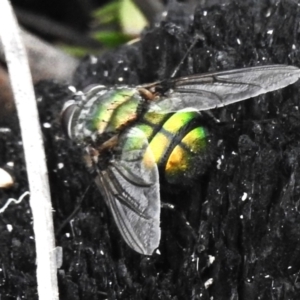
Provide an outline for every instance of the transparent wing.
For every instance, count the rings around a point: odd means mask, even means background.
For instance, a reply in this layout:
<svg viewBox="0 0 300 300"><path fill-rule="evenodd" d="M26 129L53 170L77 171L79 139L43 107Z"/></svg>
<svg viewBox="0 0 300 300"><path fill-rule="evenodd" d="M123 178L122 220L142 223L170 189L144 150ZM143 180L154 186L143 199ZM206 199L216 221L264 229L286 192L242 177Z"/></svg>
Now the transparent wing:
<svg viewBox="0 0 300 300"><path fill-rule="evenodd" d="M119 143L121 154L117 159L111 161L109 167L104 171L100 171L99 175L96 179L96 182L99 187L112 214L122 236L128 245L137 252L147 255L151 255L157 246L158 248L161 233L159 224L160 222L160 202L159 179L158 170L152 153L148 146L148 142L143 132L135 128L132 128L121 136Z"/></svg>
<svg viewBox="0 0 300 300"><path fill-rule="evenodd" d="M280 89L297 81L300 75L300 69L294 66L280 65L272 65L268 66L261 66L220 72L205 74L191 76L174 80L172 88L161 98L150 104L150 110L163 113L177 111L180 109L195 108L200 111L221 107L275 90Z"/></svg>

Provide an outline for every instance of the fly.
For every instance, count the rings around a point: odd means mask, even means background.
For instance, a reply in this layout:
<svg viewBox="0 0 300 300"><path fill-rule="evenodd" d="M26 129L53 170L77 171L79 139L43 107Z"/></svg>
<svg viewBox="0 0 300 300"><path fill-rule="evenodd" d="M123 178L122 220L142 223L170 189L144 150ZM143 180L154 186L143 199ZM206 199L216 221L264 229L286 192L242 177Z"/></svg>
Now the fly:
<svg viewBox="0 0 300 300"><path fill-rule="evenodd" d="M95 175L95 181L110 211L125 242L136 252L150 256L159 245L161 233L160 224L160 188L159 171L170 183L178 183L184 176L191 177L195 175L191 170L193 165L198 164L207 151L207 130L196 122L200 111L218 108L272 91L283 88L297 81L300 75L300 69L294 66L280 65L269 65L190 76L133 87L116 85L112 87L96 86L66 102L62 112L62 122L67 135L84 148L84 159L87 166Z"/></svg>

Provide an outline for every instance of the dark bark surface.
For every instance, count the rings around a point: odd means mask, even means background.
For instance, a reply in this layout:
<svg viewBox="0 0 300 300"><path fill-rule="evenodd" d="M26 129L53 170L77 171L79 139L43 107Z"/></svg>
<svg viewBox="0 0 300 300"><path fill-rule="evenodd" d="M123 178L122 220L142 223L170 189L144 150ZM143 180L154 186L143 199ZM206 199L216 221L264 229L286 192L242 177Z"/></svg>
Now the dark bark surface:
<svg viewBox="0 0 300 300"><path fill-rule="evenodd" d="M36 87L47 156L57 238L56 242L63 250L63 264L58 270L60 299L225 299L299 299L300 241L300 215L299 211L300 181L300 142L299 83L278 91L212 111L221 122L217 124L204 122L215 142L211 150L211 162L205 171L188 187L162 186L162 202L174 204L174 210L163 206L161 217L162 236L159 251L149 258L135 253L123 241L99 192L85 168L78 148L64 137L59 124L59 114L63 104L72 94L67 84L52 82L41 82ZM169 78L191 44L199 39L180 68L177 76L258 65L285 64L300 66L299 6L294 1L254 1L232 2L225 5L212 5L199 4L192 15L181 4L170 5L167 18L155 27L146 29L138 43L123 46L100 57L85 58L74 75L73 85L79 90L91 84L115 85L120 83L134 85ZM10 206L0 217L0 299L37 299L35 273L35 253L31 214L27 199L20 204ZM0 190L1 207L9 197L17 198L28 189L21 144L16 121L12 120L9 125L11 132L0 132L0 165L14 161L15 185L9 190ZM78 204L79 209L72 221L61 227ZM12 231L8 230L8 224L12 225Z"/></svg>

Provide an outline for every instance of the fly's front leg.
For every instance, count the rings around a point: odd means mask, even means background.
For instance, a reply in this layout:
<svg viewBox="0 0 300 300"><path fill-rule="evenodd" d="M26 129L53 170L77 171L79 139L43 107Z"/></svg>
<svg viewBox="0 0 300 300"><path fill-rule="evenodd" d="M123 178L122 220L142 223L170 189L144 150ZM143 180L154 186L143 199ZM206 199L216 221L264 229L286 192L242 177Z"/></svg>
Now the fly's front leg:
<svg viewBox="0 0 300 300"><path fill-rule="evenodd" d="M147 89L145 88L138 88L138 90L141 96L145 99L149 101L155 101L157 96L157 94L154 90L154 88Z"/></svg>
<svg viewBox="0 0 300 300"><path fill-rule="evenodd" d="M93 172L96 168L98 161L99 155L99 151L90 145L88 145L88 146L84 148L84 151L83 158L86 166L90 172Z"/></svg>
<svg viewBox="0 0 300 300"><path fill-rule="evenodd" d="M101 170L105 170L107 167L111 158L111 156L118 143L118 135L114 135L106 141L105 142L98 145L96 144L97 145L90 144L84 148L84 153L83 157L85 164L88 169L90 173L98 173L100 169Z"/></svg>
<svg viewBox="0 0 300 300"><path fill-rule="evenodd" d="M114 135L106 141L100 145L97 149L93 149L96 150L98 152L98 156L103 152L113 149L117 146L118 142L118 138L120 137L116 134Z"/></svg>

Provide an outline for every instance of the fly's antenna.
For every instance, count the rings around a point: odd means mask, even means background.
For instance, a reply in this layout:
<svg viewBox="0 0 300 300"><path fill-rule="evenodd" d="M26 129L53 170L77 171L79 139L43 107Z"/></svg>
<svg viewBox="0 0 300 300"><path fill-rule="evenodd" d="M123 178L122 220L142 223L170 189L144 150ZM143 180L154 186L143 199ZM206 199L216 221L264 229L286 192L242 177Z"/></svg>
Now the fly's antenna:
<svg viewBox="0 0 300 300"><path fill-rule="evenodd" d="M172 74L171 75L171 79L173 79L177 74L181 66L184 62L190 53L191 51L195 46L199 40L204 40L204 37L202 35L196 34L195 38L194 36L194 41L192 43L189 47L185 54L182 58L177 66L174 70Z"/></svg>

